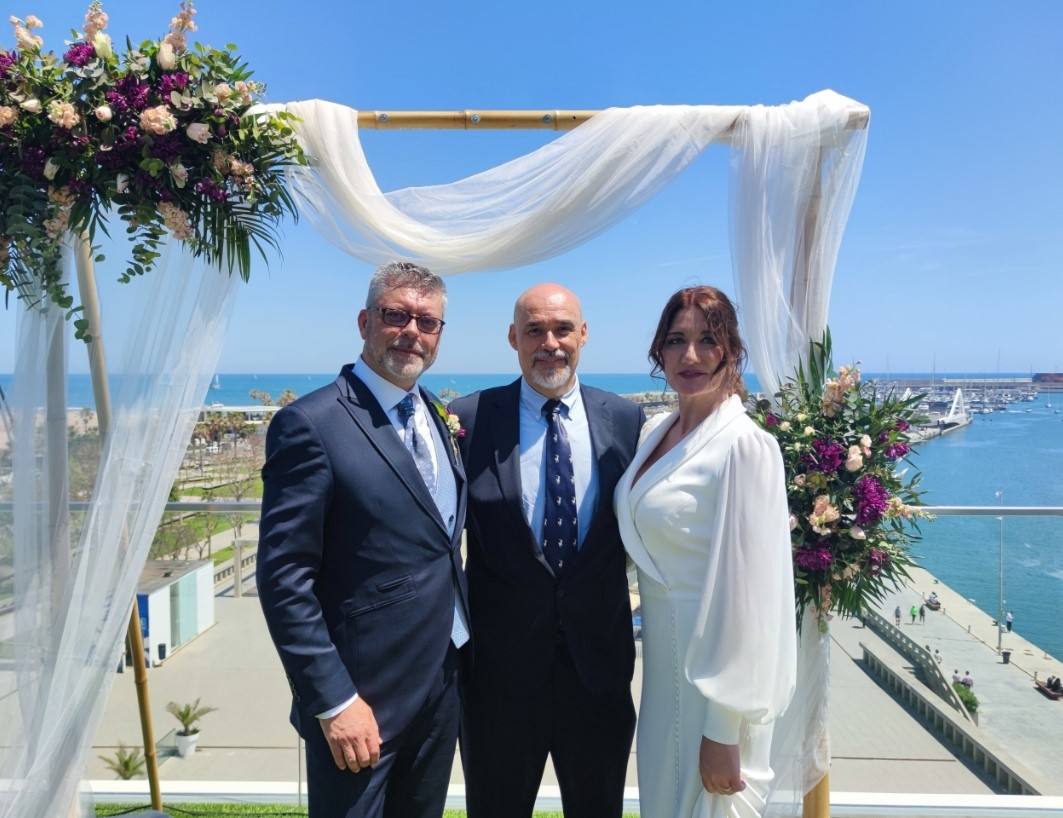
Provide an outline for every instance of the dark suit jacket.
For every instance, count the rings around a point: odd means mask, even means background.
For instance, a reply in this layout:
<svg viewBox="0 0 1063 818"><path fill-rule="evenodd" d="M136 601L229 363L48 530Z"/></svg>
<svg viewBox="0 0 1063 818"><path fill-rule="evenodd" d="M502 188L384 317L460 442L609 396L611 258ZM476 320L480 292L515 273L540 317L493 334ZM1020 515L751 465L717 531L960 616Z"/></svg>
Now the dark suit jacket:
<svg viewBox="0 0 1063 818"><path fill-rule="evenodd" d="M465 477L442 422L430 411L451 457L458 497L454 535L450 535L414 463L380 405L347 364L333 384L313 392L277 412L268 430L257 570L258 591L263 611L293 691L292 721L298 730L317 729L315 715L342 703L356 692L372 707L385 744L399 736L425 701L444 663L450 640L456 587L466 594L459 547L466 506ZM436 400L422 390L426 401Z"/></svg>
<svg viewBox="0 0 1063 818"><path fill-rule="evenodd" d="M594 517L578 555L567 560L561 576L556 578L540 552L522 511L519 440L519 411L520 380L459 399L450 404L466 431L460 445L469 485L467 573L475 657L469 682L472 690L511 698L542 685L550 673L559 638L564 640L585 686L593 692L620 696L629 690L634 664L633 632L624 554L613 509L613 489L635 452L644 414L638 406L609 392L581 387L598 471L599 494Z"/></svg>

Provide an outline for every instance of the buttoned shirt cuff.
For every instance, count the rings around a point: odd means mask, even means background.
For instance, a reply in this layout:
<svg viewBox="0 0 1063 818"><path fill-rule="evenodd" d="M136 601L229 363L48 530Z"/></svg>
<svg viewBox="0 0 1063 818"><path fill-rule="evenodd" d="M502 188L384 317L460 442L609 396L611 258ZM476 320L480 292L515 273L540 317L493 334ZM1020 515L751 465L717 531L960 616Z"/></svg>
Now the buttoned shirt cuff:
<svg viewBox="0 0 1063 818"><path fill-rule="evenodd" d="M358 694L356 694L338 706L337 706L317 715L316 717L323 720L332 718L338 715L344 711L358 699Z"/></svg>
<svg viewBox="0 0 1063 818"><path fill-rule="evenodd" d="M706 713L702 733L704 737L721 744L730 745L738 745L742 718L740 713L721 706L709 700L706 706Z"/></svg>

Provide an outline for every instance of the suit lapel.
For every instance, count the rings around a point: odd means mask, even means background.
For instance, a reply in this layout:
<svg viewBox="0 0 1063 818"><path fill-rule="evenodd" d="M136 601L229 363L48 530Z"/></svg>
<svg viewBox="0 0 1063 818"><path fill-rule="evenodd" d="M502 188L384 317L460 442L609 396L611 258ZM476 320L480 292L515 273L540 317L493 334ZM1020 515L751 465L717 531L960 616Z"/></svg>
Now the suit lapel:
<svg viewBox="0 0 1063 818"><path fill-rule="evenodd" d="M495 472L504 504L513 514L515 530L521 532L534 558L553 576L553 571L545 559L525 518L520 466L520 393L521 381L519 379L497 394L489 417L491 446L495 459Z"/></svg>
<svg viewBox="0 0 1063 818"><path fill-rule="evenodd" d="M587 551L594 540L595 529L610 515L613 500L610 488L615 485L620 476L619 464L613 447L614 439L612 412L605 398L590 394L581 387L581 396L587 419L598 477L598 495L592 519L584 542L577 555L577 559Z"/></svg>
<svg viewBox="0 0 1063 818"><path fill-rule="evenodd" d="M336 382L341 395L340 401L354 422L422 508L449 537L448 532L434 501L418 471L413 459L403 445L385 412L369 390L352 372L350 366L345 366Z"/></svg>

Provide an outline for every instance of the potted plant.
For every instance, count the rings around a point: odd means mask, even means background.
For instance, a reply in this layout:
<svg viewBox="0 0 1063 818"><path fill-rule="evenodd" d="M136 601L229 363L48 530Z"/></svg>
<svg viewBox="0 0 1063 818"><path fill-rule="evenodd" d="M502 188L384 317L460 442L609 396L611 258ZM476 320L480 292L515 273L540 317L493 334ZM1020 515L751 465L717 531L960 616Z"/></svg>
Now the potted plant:
<svg viewBox="0 0 1063 818"><path fill-rule="evenodd" d="M195 702L179 706L176 702L170 701L165 709L181 723L181 729L177 731L176 737L178 754L183 758L194 752L198 741L199 729L194 725L204 716L218 708L207 706L202 706L198 697Z"/></svg>
<svg viewBox="0 0 1063 818"><path fill-rule="evenodd" d="M135 747L131 751L124 743L120 742L113 757L99 756L108 768L121 780L128 780L143 774L145 767L145 760L140 749Z"/></svg>

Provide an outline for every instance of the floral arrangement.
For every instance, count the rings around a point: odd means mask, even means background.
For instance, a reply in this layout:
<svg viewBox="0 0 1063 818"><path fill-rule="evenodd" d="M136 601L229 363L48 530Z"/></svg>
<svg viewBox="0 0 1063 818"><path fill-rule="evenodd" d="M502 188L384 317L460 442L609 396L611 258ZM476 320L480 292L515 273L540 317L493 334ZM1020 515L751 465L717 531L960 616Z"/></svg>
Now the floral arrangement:
<svg viewBox="0 0 1063 818"><path fill-rule="evenodd" d="M914 409L923 396L877 398L873 384L861 383L859 369L844 366L833 372L829 330L821 342L811 342L808 360L777 394L777 404L759 400L751 416L778 440L785 466L799 623L810 606L824 631L832 610L847 616L860 616L891 587L897 587L908 575L911 543L919 539L918 519L927 515L920 510L919 472L909 477L901 462L911 465L911 427L921 420Z"/></svg>
<svg viewBox="0 0 1063 818"><path fill-rule="evenodd" d="M252 246L264 257L266 245L278 249L277 227L284 214L297 215L283 178L286 167L307 162L292 131L293 116L284 112L258 113L251 109L264 91L229 43L223 50L187 42L196 28L193 0L184 0L162 39L146 41L119 54L106 30L109 20L99 1L88 7L82 32L74 32L62 56L44 50L41 19L11 17L17 49L0 51L0 285L30 303L46 297L66 310L73 304L61 279L60 254L64 235L86 233L93 242L99 230L108 236L107 215L117 211L134 246L120 281L150 272L167 235L182 242L196 255L249 277ZM84 337L84 321L74 321L80 337Z"/></svg>

